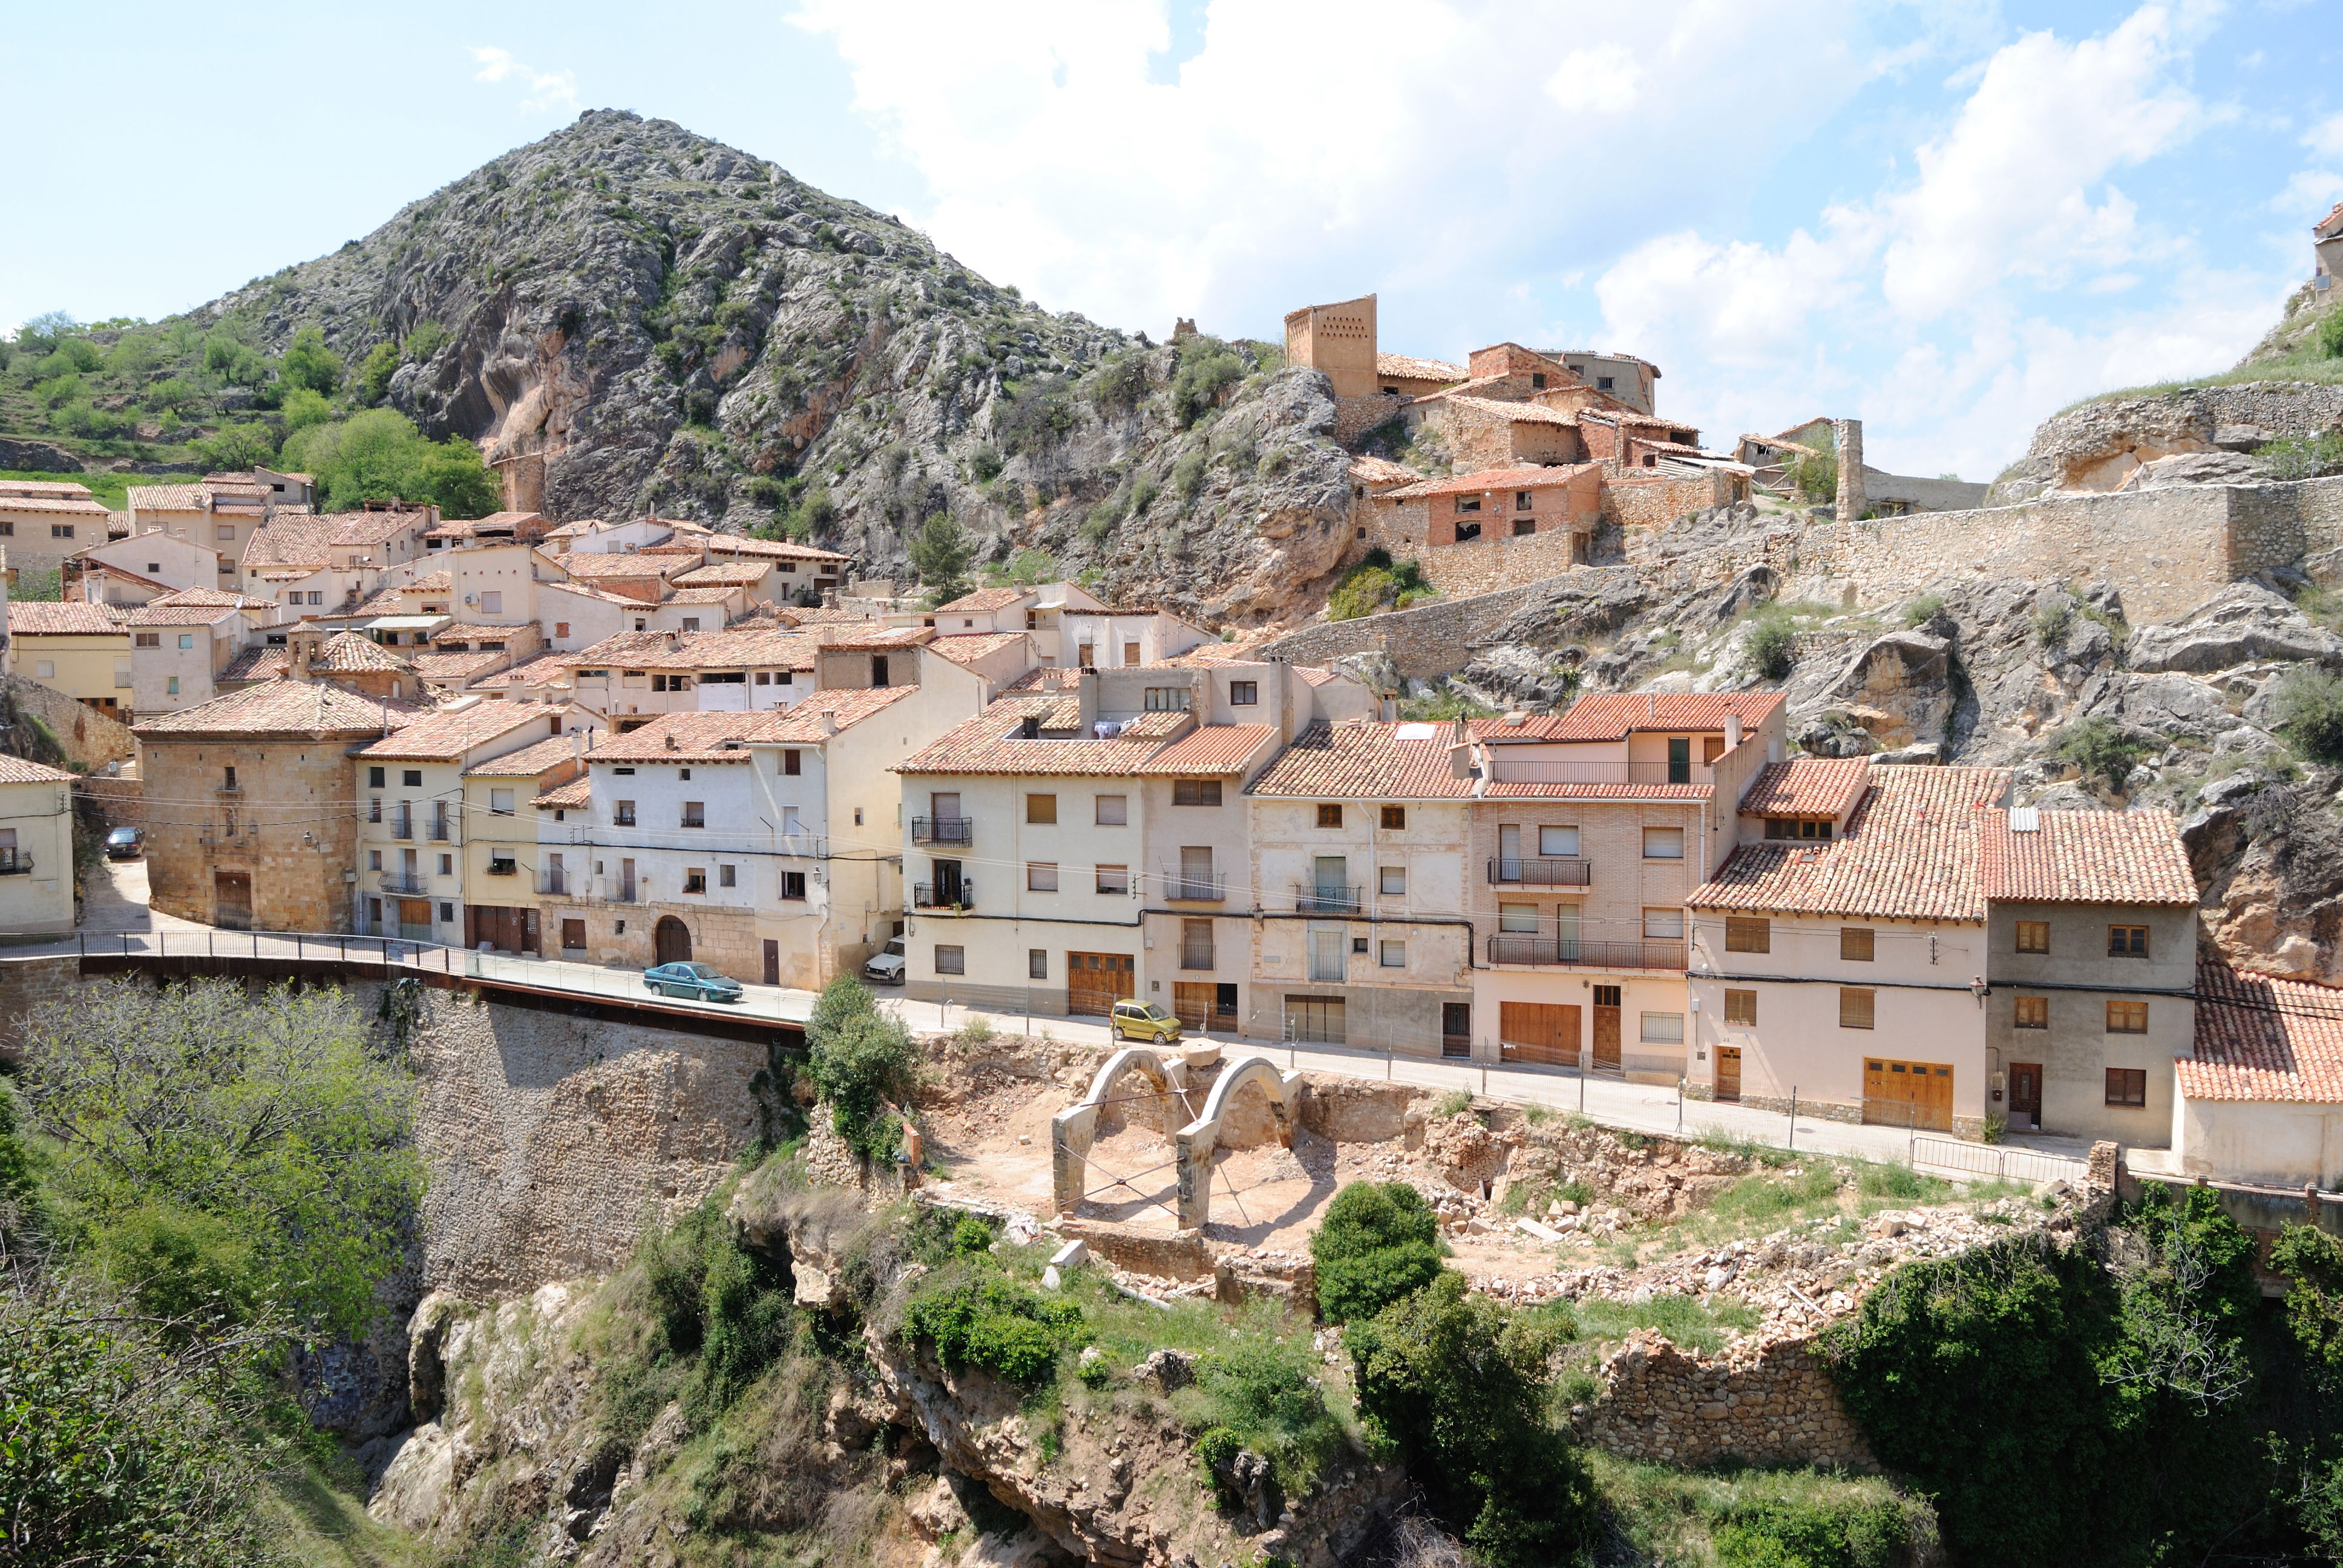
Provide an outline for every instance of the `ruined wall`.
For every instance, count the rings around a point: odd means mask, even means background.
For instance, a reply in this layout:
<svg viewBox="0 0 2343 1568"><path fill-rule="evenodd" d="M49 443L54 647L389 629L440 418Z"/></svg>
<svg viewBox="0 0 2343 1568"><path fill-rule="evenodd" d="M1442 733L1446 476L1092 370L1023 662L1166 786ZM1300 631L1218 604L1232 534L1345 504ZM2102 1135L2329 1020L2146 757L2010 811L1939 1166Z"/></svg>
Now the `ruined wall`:
<svg viewBox="0 0 2343 1568"><path fill-rule="evenodd" d="M0 676L0 686L5 686L8 702L19 715L40 719L74 765L100 769L107 761L128 759L136 754L136 743L128 727L60 691L24 676Z"/></svg>
<svg viewBox="0 0 2343 1568"><path fill-rule="evenodd" d="M1580 536L1564 528L1526 536L1501 536L1496 538L1422 551L1414 557L1426 578L1445 595L1452 597L1485 594L1526 581L1562 574L1570 570L1581 552Z"/></svg>
<svg viewBox="0 0 2343 1568"><path fill-rule="evenodd" d="M1407 397L1378 394L1358 397L1336 397L1335 402L1336 416L1333 435L1336 440L1347 447L1356 442L1361 437L1395 418L1409 401Z"/></svg>
<svg viewBox="0 0 2343 1568"><path fill-rule="evenodd" d="M1625 530L1664 528L1687 514L1734 501L1730 476L1714 472L1693 477L1605 473L1601 510L1604 519Z"/></svg>
<svg viewBox="0 0 2343 1568"><path fill-rule="evenodd" d="M0 959L0 1060L15 1060L20 1055L26 1017L71 1005L79 996L85 983L80 975L77 956Z"/></svg>
<svg viewBox="0 0 2343 1568"><path fill-rule="evenodd" d="M1637 1331L1604 1362L1601 1375L1605 1389L1580 1422L1584 1440L1623 1456L1683 1466L1706 1465L1733 1455L1752 1463L1840 1465L1870 1471L1878 1468L1855 1424L1845 1412L1826 1364L1805 1339L1737 1343L1714 1362L1688 1354L1654 1331Z"/></svg>
<svg viewBox="0 0 2343 1568"><path fill-rule="evenodd" d="M1493 635L1507 619L1566 579L1553 578L1468 598L1448 600L1388 614L1309 626L1261 645L1264 657L1312 665L1349 654L1387 648L1403 678L1432 680L1454 671L1471 658L1469 643Z"/></svg>

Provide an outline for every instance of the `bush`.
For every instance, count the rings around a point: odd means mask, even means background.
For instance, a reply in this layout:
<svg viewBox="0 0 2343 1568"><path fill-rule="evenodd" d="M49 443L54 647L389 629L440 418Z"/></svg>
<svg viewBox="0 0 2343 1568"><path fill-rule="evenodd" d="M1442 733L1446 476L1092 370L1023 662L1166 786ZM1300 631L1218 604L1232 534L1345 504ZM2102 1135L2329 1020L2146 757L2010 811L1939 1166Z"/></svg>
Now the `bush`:
<svg viewBox="0 0 2343 1568"><path fill-rule="evenodd" d="M1172 382L1171 399L1174 421L1182 430L1189 427L1217 402L1223 392L1244 377L1244 361L1223 342L1214 337L1200 336L1181 340L1178 350L1178 368Z"/></svg>
<svg viewBox="0 0 2343 1568"><path fill-rule="evenodd" d="M950 1369L975 1366L1010 1382L1031 1386L1048 1381L1061 1351L1087 1342L1081 1309L1071 1302L1049 1299L997 1273L967 1282L940 1285L914 1295L907 1308L903 1331L910 1339L932 1342L941 1362Z"/></svg>
<svg viewBox="0 0 2343 1568"><path fill-rule="evenodd" d="M2314 341L2320 354L2327 357L2343 357L2343 307L2331 307L2317 329Z"/></svg>
<svg viewBox="0 0 2343 1568"><path fill-rule="evenodd" d="M2279 687L2273 708L2277 727L2284 732L2291 748L2309 761L2343 764L2343 678L2311 668L2299 668L2288 672Z"/></svg>
<svg viewBox="0 0 2343 1568"><path fill-rule="evenodd" d="M1171 474L1171 486L1182 501L1192 500L1201 488L1207 466L1207 457L1203 451L1190 451L1176 460Z"/></svg>
<svg viewBox="0 0 2343 1568"><path fill-rule="evenodd" d="M940 512L930 516L909 543L906 550L910 563L939 604L967 592L967 573L975 552L974 543L959 523L948 514Z"/></svg>
<svg viewBox="0 0 2343 1568"><path fill-rule="evenodd" d="M1745 650L1751 670L1762 678L1778 680L1785 678L1795 665L1796 630L1786 616L1761 616L1745 638Z"/></svg>
<svg viewBox="0 0 2343 1568"><path fill-rule="evenodd" d="M331 396L340 385L343 367L339 357L327 346L321 330L314 325L298 327L280 365L280 377L288 387L311 390L322 396Z"/></svg>
<svg viewBox="0 0 2343 1568"><path fill-rule="evenodd" d="M1918 628L1934 618L1945 608L1946 601L1942 594L1929 592L1916 597L1906 604L1902 617L1907 628Z"/></svg>
<svg viewBox="0 0 2343 1568"><path fill-rule="evenodd" d="M2260 446L2253 456L2270 477L2284 480L2315 477L2343 472L2343 433L2323 432L2313 436L2286 437ZM2338 310L2328 320L2343 330L2343 310Z"/></svg>
<svg viewBox="0 0 2343 1568"><path fill-rule="evenodd" d="M2085 777L2101 779L2111 791L2121 791L2136 762L2151 749L2150 742L2127 733L2118 723L2106 718L2095 716L2075 721L2064 728L2054 748L2054 756L2081 770Z"/></svg>
<svg viewBox="0 0 2343 1568"><path fill-rule="evenodd" d="M820 1097L831 1106L833 1128L860 1158L875 1160L890 1159L900 1146L900 1126L885 1110L885 1102L905 1101L915 1087L917 1051L908 1029L898 1020L880 1013L868 990L852 976L840 976L823 990L806 1030L809 1051L809 1073Z"/></svg>
<svg viewBox="0 0 2343 1568"><path fill-rule="evenodd" d="M788 1350L794 1334L792 1281L785 1261L741 1248L722 1209L711 1199L689 1212L665 1231L647 1233L637 1252L649 1307L659 1332L653 1360L696 1358L677 1392L694 1428L704 1427Z"/></svg>
<svg viewBox="0 0 2343 1568"><path fill-rule="evenodd" d="M475 518L495 511L501 499L501 483L484 465L477 447L458 437L436 443L425 438L407 416L385 407L362 411L347 419L311 426L287 437L280 456L287 466L316 475L328 509L353 509L367 501L398 500L438 505L450 519Z"/></svg>
<svg viewBox="0 0 2343 1568"><path fill-rule="evenodd" d="M1060 441L1077 421L1070 386L1061 377L1046 377L1024 386L1001 408L994 420L994 433L1001 447L1012 455L1038 455Z"/></svg>
<svg viewBox="0 0 2343 1568"><path fill-rule="evenodd" d="M1147 397L1150 387L1148 364L1142 353L1128 351L1105 357L1094 373L1091 384L1092 398L1101 408L1133 409Z"/></svg>
<svg viewBox="0 0 2343 1568"><path fill-rule="evenodd" d="M363 401L369 406L380 404L387 396L389 385L402 361L398 347L387 339L375 345L361 362L357 374L357 387Z"/></svg>
<svg viewBox="0 0 2343 1568"><path fill-rule="evenodd" d="M1353 1358L1358 1403L1373 1434L1394 1446L1436 1509L1492 1568L1524 1568L1570 1560L1593 1523L1591 1487L1564 1435L1546 1425L1547 1357L1556 1347L1551 1330L1528 1314L1510 1320L1495 1301L1467 1290L1463 1275L1444 1270L1431 1285L1398 1301L1371 1320L1353 1322L1345 1335Z"/></svg>
<svg viewBox="0 0 2343 1568"><path fill-rule="evenodd" d="M1431 1283L1441 1270L1436 1216L1419 1192L1405 1183L1353 1182L1338 1193L1311 1241L1320 1310L1327 1322L1339 1323L1372 1317L1391 1303Z"/></svg>
<svg viewBox="0 0 2343 1568"><path fill-rule="evenodd" d="M1802 454L1792 457L1785 466L1786 477L1792 486L1812 504L1835 502L1838 486L1838 463L1835 446L1810 455Z"/></svg>

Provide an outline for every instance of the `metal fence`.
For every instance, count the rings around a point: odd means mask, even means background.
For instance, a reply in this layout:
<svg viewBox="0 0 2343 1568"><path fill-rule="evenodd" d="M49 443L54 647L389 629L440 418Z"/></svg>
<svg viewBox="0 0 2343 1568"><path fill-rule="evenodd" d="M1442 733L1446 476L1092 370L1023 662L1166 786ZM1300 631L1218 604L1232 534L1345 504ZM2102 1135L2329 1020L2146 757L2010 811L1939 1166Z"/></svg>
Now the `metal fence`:
<svg viewBox="0 0 2343 1568"><path fill-rule="evenodd" d="M2085 1162L2021 1147L1972 1143L1925 1133L1915 1136L1912 1159L1916 1168L1925 1166L1978 1177L2026 1181L2078 1179Z"/></svg>

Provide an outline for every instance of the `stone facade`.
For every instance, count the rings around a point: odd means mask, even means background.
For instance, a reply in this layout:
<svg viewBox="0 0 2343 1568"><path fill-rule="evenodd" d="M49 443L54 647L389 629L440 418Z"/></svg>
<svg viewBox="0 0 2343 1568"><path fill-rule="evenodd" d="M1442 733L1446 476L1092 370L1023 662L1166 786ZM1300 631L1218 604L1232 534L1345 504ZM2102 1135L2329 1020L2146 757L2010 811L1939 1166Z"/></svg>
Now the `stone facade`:
<svg viewBox="0 0 2343 1568"><path fill-rule="evenodd" d="M133 758L137 746L129 727L58 690L25 677L10 674L0 678L10 704L19 717L38 719L73 765L96 770L110 761Z"/></svg>
<svg viewBox="0 0 2343 1568"><path fill-rule="evenodd" d="M1624 530L1664 528L1690 513L1733 503L1737 498L1731 473L1715 470L1698 475L1645 474L1631 472L1605 475L1603 494L1603 519Z"/></svg>
<svg viewBox="0 0 2343 1568"><path fill-rule="evenodd" d="M13 1061L20 1059L25 1025L32 1016L73 1004L80 996L84 983L76 956L0 960L0 1060Z"/></svg>
<svg viewBox="0 0 2343 1568"><path fill-rule="evenodd" d="M1834 438L1838 458L1835 518L1840 524L1851 524L1862 518L1869 506L1865 482L1862 423L1855 419L1838 419L1834 422Z"/></svg>
<svg viewBox="0 0 2343 1568"><path fill-rule="evenodd" d="M1318 664L1353 653L1387 651L1403 678L1431 679L1452 673L1470 658L1473 643L1496 632L1510 618L1573 579L1559 577L1469 598L1453 599L1383 615L1307 626L1265 644L1256 650L1262 657L1301 664Z"/></svg>
<svg viewBox="0 0 2343 1568"><path fill-rule="evenodd" d="M1602 1367L1603 1392L1580 1422L1584 1440L1619 1455L1688 1468L1733 1458L1756 1464L1825 1465L1875 1472L1878 1464L1841 1402L1828 1365L1807 1338L1736 1343L1714 1362L1684 1352L1654 1331L1635 1331Z"/></svg>
<svg viewBox="0 0 2343 1568"><path fill-rule="evenodd" d="M689 959L711 965L729 977L749 983L761 983L765 975L755 911L747 909L716 908L684 900L626 903L599 900L564 900L548 898L541 904L540 928L548 956L598 962L622 969L643 969L658 962L657 930L663 918L680 920L690 939ZM563 948L564 921L578 920L586 923L586 947L581 950Z"/></svg>
<svg viewBox="0 0 2343 1568"><path fill-rule="evenodd" d="M1397 417L1411 400L1406 397L1377 394L1354 397L1339 397L1335 399L1336 419L1333 433L1335 439L1348 447L1362 437Z"/></svg>
<svg viewBox="0 0 2343 1568"><path fill-rule="evenodd" d="M380 732L339 734L145 738L141 769L149 800L172 802L172 820L151 827L146 854L154 910L201 923L282 931L339 933L350 930L352 868L357 866L357 812L349 746ZM239 921L234 913L237 888L248 888L248 915Z"/></svg>

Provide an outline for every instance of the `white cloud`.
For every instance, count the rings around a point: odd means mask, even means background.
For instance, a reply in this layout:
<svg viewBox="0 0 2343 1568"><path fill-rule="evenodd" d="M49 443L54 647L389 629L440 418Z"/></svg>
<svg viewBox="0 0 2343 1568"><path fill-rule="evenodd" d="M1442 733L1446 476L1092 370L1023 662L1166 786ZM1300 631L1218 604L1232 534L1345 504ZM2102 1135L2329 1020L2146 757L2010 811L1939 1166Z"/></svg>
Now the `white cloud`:
<svg viewBox="0 0 2343 1568"><path fill-rule="evenodd" d="M1564 110L1584 109L1601 114L1620 114L1633 107L1641 96L1644 70L1623 45L1607 44L1597 48L1573 50L1547 82L1546 92Z"/></svg>
<svg viewBox="0 0 2343 1568"><path fill-rule="evenodd" d="M525 114L553 110L574 113L579 106L575 75L568 69L547 73L520 62L508 50L492 46L475 46L470 51L479 68L473 79L493 85L512 82L524 90L517 107Z"/></svg>
<svg viewBox="0 0 2343 1568"><path fill-rule="evenodd" d="M2338 113L2312 126L2301 138L2303 145L2326 156L2343 158L2343 113Z"/></svg>

